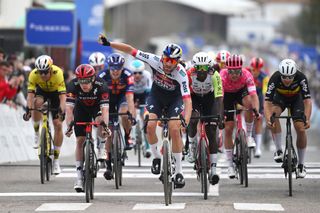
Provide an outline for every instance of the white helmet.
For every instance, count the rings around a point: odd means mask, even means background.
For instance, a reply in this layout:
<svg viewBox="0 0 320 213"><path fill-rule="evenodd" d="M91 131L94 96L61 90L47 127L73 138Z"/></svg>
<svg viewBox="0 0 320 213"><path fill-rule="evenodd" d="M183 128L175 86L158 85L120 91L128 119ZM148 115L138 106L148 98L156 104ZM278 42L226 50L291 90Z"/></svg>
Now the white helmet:
<svg viewBox="0 0 320 213"><path fill-rule="evenodd" d="M211 66L213 61L212 60L209 56L208 53L204 52L200 52L196 53L193 57L192 61L193 65L209 65Z"/></svg>
<svg viewBox="0 0 320 213"><path fill-rule="evenodd" d="M145 66L143 62L139 60L133 60L130 64L130 68L133 73L137 72L141 72L145 70Z"/></svg>
<svg viewBox="0 0 320 213"><path fill-rule="evenodd" d="M295 75L297 71L297 67L295 61L291 59L285 59L281 61L279 65L279 71L281 74L282 75L287 76L291 76Z"/></svg>
<svg viewBox="0 0 320 213"><path fill-rule="evenodd" d="M51 67L53 63L53 61L51 57L47 55L42 55L38 57L35 62L35 66L37 70L49 70Z"/></svg>
<svg viewBox="0 0 320 213"><path fill-rule="evenodd" d="M105 64L106 58L104 54L100 52L93 52L89 57L89 62L91 66L100 66Z"/></svg>

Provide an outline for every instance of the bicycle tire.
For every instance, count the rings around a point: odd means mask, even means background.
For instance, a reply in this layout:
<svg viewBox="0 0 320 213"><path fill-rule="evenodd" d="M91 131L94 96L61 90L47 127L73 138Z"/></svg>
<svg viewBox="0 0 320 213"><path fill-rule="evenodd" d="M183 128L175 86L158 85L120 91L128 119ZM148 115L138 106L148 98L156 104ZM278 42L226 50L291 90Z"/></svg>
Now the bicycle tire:
<svg viewBox="0 0 320 213"><path fill-rule="evenodd" d="M248 161L248 149L246 137L244 130L243 130L239 132L240 137L241 147L242 147L241 151L241 165L243 180L245 187L248 187L248 171L247 167Z"/></svg>
<svg viewBox="0 0 320 213"><path fill-rule="evenodd" d="M41 184L44 184L46 169L46 151L47 139L47 135L46 128L43 127L41 130L40 143L40 147L39 145L40 151L39 150L40 167L40 178Z"/></svg>
<svg viewBox="0 0 320 213"><path fill-rule="evenodd" d="M239 138L239 136L237 136L235 140L235 150L236 148L235 153L236 158L235 161L235 165L236 173L237 173L241 186L243 183L243 175L241 161L241 153L242 151L241 142Z"/></svg>
<svg viewBox="0 0 320 213"><path fill-rule="evenodd" d="M118 131L114 131L113 140L113 144L112 142L113 148L113 170L115 178L115 185L116 189L119 189L119 177L120 175L119 170L119 166L118 162L120 161L118 154L118 142L117 140L119 139L118 135Z"/></svg>
<svg viewBox="0 0 320 213"><path fill-rule="evenodd" d="M138 157L138 167L141 167L141 150L142 138L142 134L140 128L140 126L139 121L136 126L136 146Z"/></svg>
<svg viewBox="0 0 320 213"><path fill-rule="evenodd" d="M121 135L121 134L122 133L118 134L119 138L118 141L120 141L119 146L118 155L120 160L118 161L119 177L119 186L122 186L122 172L125 159L125 155L123 147L124 145L124 141Z"/></svg>
<svg viewBox="0 0 320 213"><path fill-rule="evenodd" d="M95 164L96 160L95 162L94 151L94 144L90 142L90 166L91 182L90 199L94 199L94 184L95 180L94 179L96 174L95 173Z"/></svg>
<svg viewBox="0 0 320 213"><path fill-rule="evenodd" d="M292 161L292 138L291 136L287 136L287 166L288 175L289 191L289 196L292 196L292 166L293 168Z"/></svg>
<svg viewBox="0 0 320 213"><path fill-rule="evenodd" d="M168 206L171 202L171 198L170 187L172 188L170 181L171 174L170 173L170 169L169 169L171 165L170 166L169 153L169 142L166 140L164 140L163 143L163 179L164 191L165 205Z"/></svg>
<svg viewBox="0 0 320 213"><path fill-rule="evenodd" d="M208 192L208 178L207 173L208 175L207 158L206 146L206 142L205 140L201 140L200 145L200 150L201 148L200 154L201 170L200 174L201 178L201 183L202 191L204 195L204 199L207 200Z"/></svg>
<svg viewBox="0 0 320 213"><path fill-rule="evenodd" d="M91 187L91 180L92 178L90 170L90 152L91 148L90 143L88 140L90 139L86 139L85 142L85 179L85 198L87 203L91 202L90 201Z"/></svg>
<svg viewBox="0 0 320 213"><path fill-rule="evenodd" d="M50 177L52 173L52 159L50 157L52 147L51 146L51 138L49 135L49 138L47 142L48 149L46 146L46 180L49 181L50 181Z"/></svg>

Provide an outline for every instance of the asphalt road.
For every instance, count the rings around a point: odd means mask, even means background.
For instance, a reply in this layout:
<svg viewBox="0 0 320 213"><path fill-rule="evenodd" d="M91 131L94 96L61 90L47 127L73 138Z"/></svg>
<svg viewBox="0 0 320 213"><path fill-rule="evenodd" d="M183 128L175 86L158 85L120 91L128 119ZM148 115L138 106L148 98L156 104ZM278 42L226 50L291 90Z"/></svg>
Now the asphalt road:
<svg viewBox="0 0 320 213"><path fill-rule="evenodd" d="M224 155L220 155L218 166L221 178L219 184L210 187L208 200L204 200L200 190L200 184L190 163L184 162L184 173L186 180L186 186L182 189L175 189L173 195L173 205L164 207L163 188L162 183L158 180L158 176L151 174L150 169L151 159L144 159L142 167L137 167L137 159L132 150L124 170L123 186L117 190L113 181L106 181L103 177L103 168L99 171L95 186L95 198L90 204L86 204L84 194L75 192L72 187L76 176L73 157L61 158L63 172L59 175L53 176L51 181L44 184L40 184L38 161L22 162L14 164L6 164L0 165L0 212L33 212L38 211L61 212L67 212L71 209L82 212L129 212L133 211L142 212L165 212L177 211L190 212L239 212L272 211L277 212L281 211L292 212L319 212L320 202L320 159L319 155L320 147L318 140L320 134L315 130L308 131L309 141L306 159L307 175L305 179L293 179L293 197L288 197L288 183L279 164L274 163L272 159L274 146L264 146L263 156L259 159L255 159L249 167L249 188L244 188L237 179L228 180Z"/></svg>

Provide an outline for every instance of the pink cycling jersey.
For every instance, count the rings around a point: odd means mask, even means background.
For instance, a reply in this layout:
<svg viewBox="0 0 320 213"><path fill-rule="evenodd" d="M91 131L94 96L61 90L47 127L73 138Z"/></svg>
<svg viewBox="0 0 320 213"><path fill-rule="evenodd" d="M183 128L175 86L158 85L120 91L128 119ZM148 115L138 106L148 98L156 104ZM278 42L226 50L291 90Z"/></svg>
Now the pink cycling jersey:
<svg viewBox="0 0 320 213"><path fill-rule="evenodd" d="M220 71L220 75L222 80L224 92L227 93L235 93L242 89L242 88L247 87L247 88L249 95L254 94L256 94L256 88L252 74L247 70L243 68L242 69L242 73L238 80L236 81L232 81L229 77L228 71L227 69L223 69Z"/></svg>

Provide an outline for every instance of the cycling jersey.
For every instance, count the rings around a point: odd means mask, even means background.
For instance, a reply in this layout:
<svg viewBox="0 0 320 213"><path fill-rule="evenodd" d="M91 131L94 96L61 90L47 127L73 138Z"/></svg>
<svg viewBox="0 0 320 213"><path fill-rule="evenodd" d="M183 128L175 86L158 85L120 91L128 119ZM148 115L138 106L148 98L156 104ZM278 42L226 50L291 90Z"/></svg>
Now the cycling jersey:
<svg viewBox="0 0 320 213"><path fill-rule="evenodd" d="M182 96L182 98L190 98L190 91L188 85L188 78L186 72L184 68L181 64L178 64L174 70L170 74L166 74L163 70L163 65L161 61L161 57L150 53L145 52L135 49L132 53L133 56L141 60L150 65L153 72L153 76L154 80L151 91L155 95L160 97L158 98L165 98L169 96L172 97Z"/></svg>
<svg viewBox="0 0 320 213"><path fill-rule="evenodd" d="M44 92L55 92L64 93L66 92L66 88L64 80L63 71L58 66L52 65L51 75L49 80L47 81L42 80L41 76L38 70L36 69L32 70L29 76L28 83L28 92L30 92L34 93L36 90L37 86L41 88Z"/></svg>
<svg viewBox="0 0 320 213"><path fill-rule="evenodd" d="M229 78L228 69L223 69L220 71L220 75L222 80L224 92L227 93L235 93L246 87L249 94L249 95L256 94L256 88L252 74L247 70L243 68L242 67L242 72L238 80L237 81L233 81Z"/></svg>
<svg viewBox="0 0 320 213"><path fill-rule="evenodd" d="M78 106L88 108L92 108L103 107L108 106L109 102L109 98L108 89L106 84L102 79L98 78L96 78L96 79L93 83L93 87L90 92L83 92L77 80L78 79L73 79L67 86L67 103L68 105L72 105L76 107Z"/></svg>
<svg viewBox="0 0 320 213"><path fill-rule="evenodd" d="M276 71L271 77L269 81L265 99L267 101L273 101L274 96L275 92L282 96L283 98L290 99L294 98L299 95L302 94L302 98L305 99L311 98L307 79L305 75L302 72L298 71L297 72L295 76L291 85L287 87L282 83L281 76L280 72Z"/></svg>
<svg viewBox="0 0 320 213"><path fill-rule="evenodd" d="M149 72L146 70L145 69L142 73L142 75L140 81L134 81L134 93L137 94L143 94L141 93L149 92L151 88L152 84L152 80L150 72Z"/></svg>
<svg viewBox="0 0 320 213"><path fill-rule="evenodd" d="M218 72L214 72L214 74L212 75L208 74L206 78L203 82L197 80L197 74L195 68L190 68L187 73L189 78L189 84L191 93L194 94L198 95L203 96L211 92L213 92L215 98L224 96L223 95L223 91L221 78Z"/></svg>

